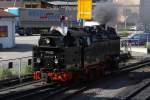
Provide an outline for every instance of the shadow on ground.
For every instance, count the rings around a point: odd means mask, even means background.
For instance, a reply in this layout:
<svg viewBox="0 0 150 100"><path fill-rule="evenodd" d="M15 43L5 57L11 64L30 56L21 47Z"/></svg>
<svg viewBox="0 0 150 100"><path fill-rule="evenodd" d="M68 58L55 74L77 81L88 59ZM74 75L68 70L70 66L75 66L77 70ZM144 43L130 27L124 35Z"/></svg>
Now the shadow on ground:
<svg viewBox="0 0 150 100"><path fill-rule="evenodd" d="M33 44L16 44L15 47L7 49L2 49L1 52L25 52L32 51Z"/></svg>
<svg viewBox="0 0 150 100"><path fill-rule="evenodd" d="M112 97L113 91L119 89L126 87L128 87L131 92L135 87L132 86L140 86L137 84L139 84L145 80L148 79L150 79L150 72L146 72L142 71L144 72L132 72L129 74L123 76L119 76L115 78L111 79L108 78L104 79L103 79L88 89L89 90L82 93L79 93L75 98L69 99L72 100L122 100L122 98L130 91L125 91L125 94L123 91L123 94L121 93L114 95L114 97ZM112 91L110 92L103 92L103 90ZM95 89L99 89L98 91ZM64 95L66 95L65 93ZM107 96L108 94L108 98Z"/></svg>

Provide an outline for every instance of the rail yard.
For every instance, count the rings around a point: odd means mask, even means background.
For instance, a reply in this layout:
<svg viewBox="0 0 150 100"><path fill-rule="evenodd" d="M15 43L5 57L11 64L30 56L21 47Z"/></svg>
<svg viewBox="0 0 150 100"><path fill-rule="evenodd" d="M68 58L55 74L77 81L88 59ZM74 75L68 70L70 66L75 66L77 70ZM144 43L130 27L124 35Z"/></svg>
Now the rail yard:
<svg viewBox="0 0 150 100"><path fill-rule="evenodd" d="M22 100L20 99L29 100L34 100L32 99L43 100L52 99L57 100L61 99L62 100L71 99L75 100L77 99L86 100L89 98L104 98L106 99L111 98L128 100L128 98L138 98L137 94L142 95L144 95L144 91L149 91L145 89L149 86L149 76L148 78L149 70L149 59L139 59L142 61L137 61L137 63L136 64L134 59L129 62L133 64L124 63L127 65L125 66L120 65L120 68L111 75L106 75L105 77L93 82L87 84L86 82L80 83L76 83L71 85L67 83L60 84L56 82L54 82L47 84L42 83L44 82L39 81L35 82L31 82L27 84L17 85L13 87L4 88L0 90L0 98L6 100ZM149 97L145 92L146 97L144 98L149 98Z"/></svg>
<svg viewBox="0 0 150 100"><path fill-rule="evenodd" d="M149 55L142 55L137 53L131 52L134 56L130 60L126 62L122 62L119 64L120 66L118 70L109 75L104 76L104 77L99 79L96 81L87 84L86 82L77 83L73 84L67 83L48 83L46 84L40 81L39 81L35 83L33 82L21 85L22 83L19 85L13 86L5 85L0 91L0 98L3 100L22 100L20 99L27 100L45 100L49 99L58 100L66 100L66 99L70 100L75 100L79 99L83 100L94 99L109 99L128 100L132 99L143 100L147 100L150 98L149 95L149 67ZM30 46L31 50L27 50L28 53L30 57L30 55L29 51L31 52L32 49ZM20 40L23 41L20 43L25 44L22 42L28 42L30 41L26 41ZM26 37L28 38L36 37L34 36L30 36L32 37ZM140 62L144 62L141 66ZM39 38L39 36L36 36L37 37ZM136 64L133 63L138 63ZM12 84L14 83L9 83Z"/></svg>
<svg viewBox="0 0 150 100"><path fill-rule="evenodd" d="M0 2L0 100L150 100L150 44L149 40L150 28L149 14L150 4L149 0L139 0L131 2L130 0L76 0L71 2L67 0L37 0L33 1L23 0L14 0L12 5L12 0L4 0Z"/></svg>

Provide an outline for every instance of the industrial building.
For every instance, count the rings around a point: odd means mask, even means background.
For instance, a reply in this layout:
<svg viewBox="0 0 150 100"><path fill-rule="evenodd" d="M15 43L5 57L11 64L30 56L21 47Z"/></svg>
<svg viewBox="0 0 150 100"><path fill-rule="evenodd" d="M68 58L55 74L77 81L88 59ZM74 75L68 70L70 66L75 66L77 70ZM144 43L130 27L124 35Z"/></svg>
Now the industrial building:
<svg viewBox="0 0 150 100"><path fill-rule="evenodd" d="M15 7L28 8L45 8L45 3L44 3L40 0L1 0L0 3L0 9L5 9L9 7Z"/></svg>
<svg viewBox="0 0 150 100"><path fill-rule="evenodd" d="M10 7L14 7L27 8L52 8L56 9L61 8L65 8L68 13L69 17L69 19L76 19L76 13L72 13L77 11L77 0L71 0L71 2L68 0L37 0L15 0L15 3L14 0L2 0L4 1L0 1L0 8L3 9ZM118 28L118 29L122 29L127 28L127 29L132 26L135 26L138 22L139 24L139 8L140 0L109 0L92 0L93 4L93 8L99 1L104 2L113 2L119 4L119 20L117 24ZM74 22L75 24L77 23L75 22Z"/></svg>
<svg viewBox="0 0 150 100"><path fill-rule="evenodd" d="M0 49L3 48L10 48L15 46L15 18L16 16L12 14L8 13L4 11L0 10Z"/></svg>

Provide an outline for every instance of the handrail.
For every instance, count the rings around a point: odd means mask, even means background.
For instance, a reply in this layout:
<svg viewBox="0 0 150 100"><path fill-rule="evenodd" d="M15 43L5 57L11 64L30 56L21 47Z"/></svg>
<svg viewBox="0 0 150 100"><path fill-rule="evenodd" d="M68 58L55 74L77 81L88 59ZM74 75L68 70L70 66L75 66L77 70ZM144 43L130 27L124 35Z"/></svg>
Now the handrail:
<svg viewBox="0 0 150 100"><path fill-rule="evenodd" d="M0 60L0 62L13 60L21 59L28 58L32 57L33 56L28 56L26 57L16 58L12 59L2 60Z"/></svg>

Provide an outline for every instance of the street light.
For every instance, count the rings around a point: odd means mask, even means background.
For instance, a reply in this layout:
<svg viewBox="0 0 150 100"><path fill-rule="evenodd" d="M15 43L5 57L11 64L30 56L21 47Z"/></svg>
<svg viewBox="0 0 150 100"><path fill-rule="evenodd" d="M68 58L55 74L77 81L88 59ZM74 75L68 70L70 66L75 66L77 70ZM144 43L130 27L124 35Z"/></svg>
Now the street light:
<svg viewBox="0 0 150 100"><path fill-rule="evenodd" d="M14 2L13 8L14 7L16 6L16 0Z"/></svg>
<svg viewBox="0 0 150 100"><path fill-rule="evenodd" d="M124 12L125 19L124 22L124 27L126 30L127 26L127 9L125 5Z"/></svg>
<svg viewBox="0 0 150 100"><path fill-rule="evenodd" d="M68 12L67 15L68 19L67 22L67 26L69 26L69 0L67 0L67 7L66 11Z"/></svg>
<svg viewBox="0 0 150 100"><path fill-rule="evenodd" d="M147 41L146 46L148 49L149 41L149 34L147 34Z"/></svg>
<svg viewBox="0 0 150 100"><path fill-rule="evenodd" d="M31 7L32 9L32 0L31 1L30 3Z"/></svg>

